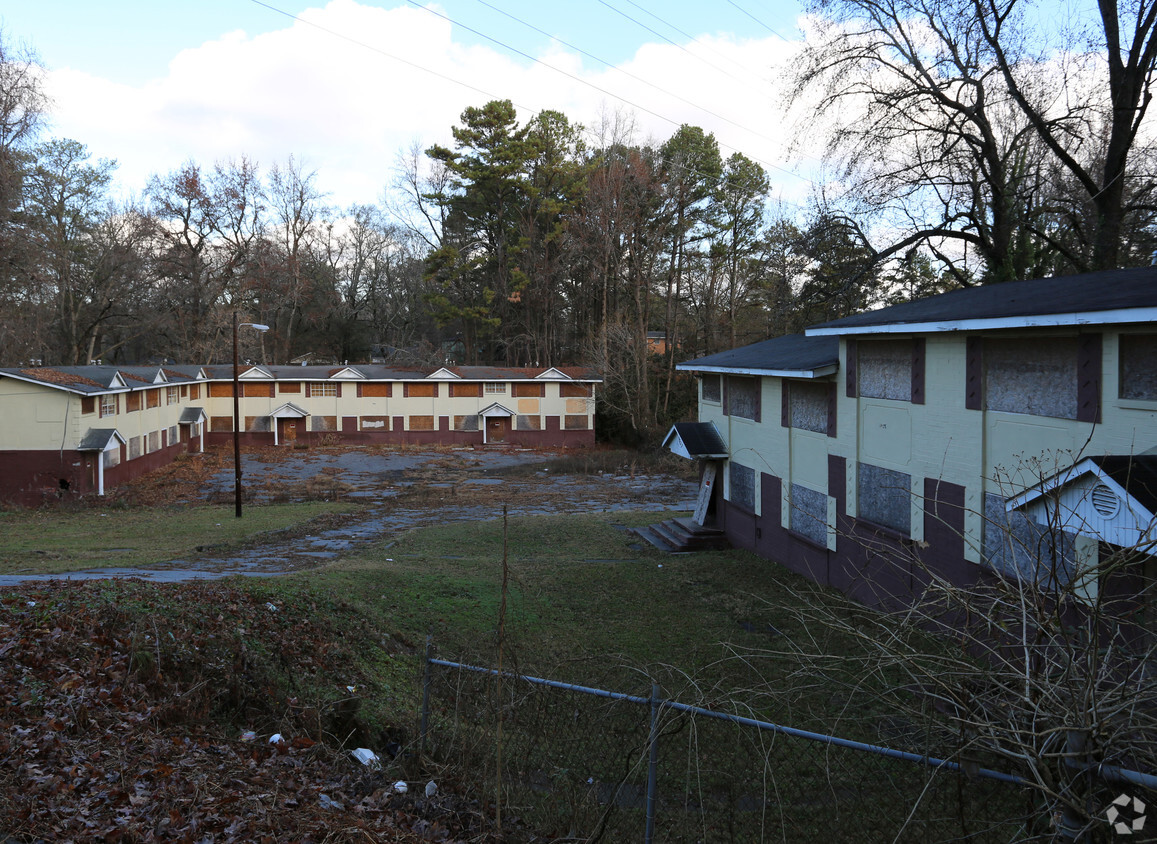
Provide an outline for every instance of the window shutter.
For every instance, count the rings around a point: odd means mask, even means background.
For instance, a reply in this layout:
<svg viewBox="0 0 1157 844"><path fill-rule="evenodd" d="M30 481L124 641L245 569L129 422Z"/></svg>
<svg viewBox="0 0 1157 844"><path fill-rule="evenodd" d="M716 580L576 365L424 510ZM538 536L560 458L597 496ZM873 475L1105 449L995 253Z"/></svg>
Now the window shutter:
<svg viewBox="0 0 1157 844"><path fill-rule="evenodd" d="M857 373L857 347L855 339L848 339L845 343L846 364L845 368L846 372L846 395L850 398L854 398L858 396Z"/></svg>
<svg viewBox="0 0 1157 844"><path fill-rule="evenodd" d="M341 399L342 393L342 389L343 385L340 381L336 385L336 397Z"/></svg>
<svg viewBox="0 0 1157 844"><path fill-rule="evenodd" d="M722 389L723 393L722 398L723 415L730 415L729 406L729 388L730 376L722 376Z"/></svg>
<svg viewBox="0 0 1157 844"><path fill-rule="evenodd" d="M1102 335L1098 333L1080 334L1078 345L1077 370L1078 383L1077 388L1077 421L1097 423L1101 422L1101 410L1100 405L1102 362Z"/></svg>
<svg viewBox="0 0 1157 844"><path fill-rule="evenodd" d="M358 398L363 398L363 385L359 383L356 386L356 394Z"/></svg>
<svg viewBox="0 0 1157 844"><path fill-rule="evenodd" d="M911 392L911 400L913 404L925 404L925 338L918 338L913 341L911 375L912 379Z"/></svg>
<svg viewBox="0 0 1157 844"><path fill-rule="evenodd" d="M781 426L787 428L791 427L790 390L790 383L787 379L782 379L781 402Z"/></svg>
<svg viewBox="0 0 1157 844"><path fill-rule="evenodd" d="M972 336L967 338L966 343L966 409L983 410L983 349L981 337Z"/></svg>
<svg viewBox="0 0 1157 844"><path fill-rule="evenodd" d="M305 397L308 398L311 396L311 384L307 381L304 388L305 390Z"/></svg>

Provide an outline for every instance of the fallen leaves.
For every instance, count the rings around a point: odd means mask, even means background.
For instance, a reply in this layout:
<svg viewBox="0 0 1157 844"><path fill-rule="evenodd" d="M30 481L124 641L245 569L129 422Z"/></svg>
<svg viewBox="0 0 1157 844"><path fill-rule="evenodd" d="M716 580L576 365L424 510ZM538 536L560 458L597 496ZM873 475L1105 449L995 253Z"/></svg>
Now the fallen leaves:
<svg viewBox="0 0 1157 844"><path fill-rule="evenodd" d="M398 794L392 785L398 771L367 770L326 734L307 735L309 719L319 729L317 705L277 696L272 678L245 655L249 650L270 653L296 676L339 670L361 688L370 678L348 676L351 644L331 640L323 622L287 606L275 614L265 609L263 599L219 582L170 586L124 581L46 585L1 596L0 605L0 836L3 840L236 842L437 841L490 841L485 822L476 808L448 793L432 798ZM239 724L251 724L263 737L283 731L286 741L241 741Z"/></svg>

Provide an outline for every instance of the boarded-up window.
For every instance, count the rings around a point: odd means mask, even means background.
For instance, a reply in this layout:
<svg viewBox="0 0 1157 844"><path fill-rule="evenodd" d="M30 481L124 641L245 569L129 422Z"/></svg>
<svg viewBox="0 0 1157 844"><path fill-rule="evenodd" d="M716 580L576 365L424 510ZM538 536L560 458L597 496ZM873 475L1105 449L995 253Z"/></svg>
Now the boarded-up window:
<svg viewBox="0 0 1157 844"><path fill-rule="evenodd" d="M188 389L187 385L181 385L179 389L179 393L181 398L187 397L188 393Z"/></svg>
<svg viewBox="0 0 1157 844"><path fill-rule="evenodd" d="M105 395L100 397L100 409L99 416L103 417L116 415L118 406L117 395Z"/></svg>
<svg viewBox="0 0 1157 844"><path fill-rule="evenodd" d="M81 410L82 414L93 414L96 410L96 403L94 397L82 397L81 402Z"/></svg>
<svg viewBox="0 0 1157 844"><path fill-rule="evenodd" d="M795 532L818 544L826 546L828 529L827 520L828 495L793 483L791 489L790 529Z"/></svg>
<svg viewBox="0 0 1157 844"><path fill-rule="evenodd" d="M476 413L469 415L458 415L454 416L454 429L460 431L475 431L479 430L479 417Z"/></svg>
<svg viewBox="0 0 1157 844"><path fill-rule="evenodd" d="M585 414L580 415L574 414L569 414L564 416L564 429L569 430L585 430L589 428L589 417Z"/></svg>
<svg viewBox="0 0 1157 844"><path fill-rule="evenodd" d="M177 386L170 386L166 388L166 405L178 404L180 400L180 388Z"/></svg>
<svg viewBox="0 0 1157 844"><path fill-rule="evenodd" d="M729 493L728 500L733 504L753 512L755 499L755 471L751 468L733 461L729 462Z"/></svg>
<svg viewBox="0 0 1157 844"><path fill-rule="evenodd" d="M271 431L271 417L267 416L245 416L245 431L254 433L259 432L267 432Z"/></svg>
<svg viewBox="0 0 1157 844"><path fill-rule="evenodd" d="M390 418L387 416L362 416L360 422L361 431L386 431L390 430Z"/></svg>
<svg viewBox="0 0 1157 844"><path fill-rule="evenodd" d="M212 416L210 419L210 431L215 432L231 432L233 429L233 416Z"/></svg>
<svg viewBox="0 0 1157 844"><path fill-rule="evenodd" d="M1005 497L987 493L984 497L983 558L988 565L1010 577L1024 577L1041 583L1049 589L1070 583L1076 568L1076 554L1073 534L1041 525L1021 510L1007 511Z"/></svg>
<svg viewBox="0 0 1157 844"><path fill-rule="evenodd" d="M721 376L717 374L706 374L702 376L702 402L718 404L722 399Z"/></svg>
<svg viewBox="0 0 1157 844"><path fill-rule="evenodd" d="M404 397L427 397L436 398L438 395L438 383L404 383Z"/></svg>
<svg viewBox="0 0 1157 844"><path fill-rule="evenodd" d="M209 385L209 393L210 397L233 397L232 383L214 383Z"/></svg>
<svg viewBox="0 0 1157 844"><path fill-rule="evenodd" d="M516 430L541 430L541 417L536 415L518 415L515 417L516 423Z"/></svg>
<svg viewBox="0 0 1157 844"><path fill-rule="evenodd" d="M148 446L147 451L150 453L157 451L161 448L161 431L153 431L148 434Z"/></svg>
<svg viewBox="0 0 1157 844"><path fill-rule="evenodd" d="M141 437L133 437L129 439L128 446L128 456L130 460L141 456Z"/></svg>
<svg viewBox="0 0 1157 844"><path fill-rule="evenodd" d="M126 395L126 412L133 412L141 410L141 394L138 392L131 392Z"/></svg>
<svg viewBox="0 0 1157 844"><path fill-rule="evenodd" d="M1157 334L1120 335L1119 342L1120 375L1119 398L1125 399L1157 401L1157 343Z"/></svg>
<svg viewBox="0 0 1157 844"><path fill-rule="evenodd" d="M200 400L200 384L195 384L189 386L189 394L190 400Z"/></svg>
<svg viewBox="0 0 1157 844"><path fill-rule="evenodd" d="M310 418L310 430L316 432L332 432L337 430L337 416L331 416L311 415Z"/></svg>
<svg viewBox="0 0 1157 844"><path fill-rule="evenodd" d="M908 536L911 531L911 513L912 499L911 478L908 474L860 462L858 475L857 496L859 518Z"/></svg>
<svg viewBox="0 0 1157 844"><path fill-rule="evenodd" d="M392 397L392 383L369 383L361 385L362 396L371 398Z"/></svg>
<svg viewBox="0 0 1157 844"><path fill-rule="evenodd" d="M277 384L277 388L280 394L300 394L302 390L302 386L301 382L285 382Z"/></svg>
<svg viewBox="0 0 1157 844"><path fill-rule="evenodd" d="M449 393L450 397L482 397L482 383L473 383L461 384L451 383L449 386Z"/></svg>
<svg viewBox="0 0 1157 844"><path fill-rule="evenodd" d="M242 395L246 397L265 397L272 398L274 395L274 383L246 383L242 385Z"/></svg>
<svg viewBox="0 0 1157 844"><path fill-rule="evenodd" d="M912 400L913 341L906 340L860 340L857 344L857 374L860 396L864 397L908 401Z"/></svg>
<svg viewBox="0 0 1157 844"><path fill-rule="evenodd" d="M560 383L559 388L559 396L565 398L571 398L590 397L592 394L592 386L588 384Z"/></svg>
<svg viewBox="0 0 1157 844"><path fill-rule="evenodd" d="M545 384L523 383L514 383L512 386L512 395L515 397L545 397Z"/></svg>
<svg viewBox="0 0 1157 844"><path fill-rule="evenodd" d="M159 407L161 402L161 390L159 389L151 389L146 391L147 401L147 408L152 408Z"/></svg>
<svg viewBox="0 0 1157 844"><path fill-rule="evenodd" d="M168 444L172 445L179 442L179 429L177 425L174 425L169 428L168 435Z"/></svg>
<svg viewBox="0 0 1157 844"><path fill-rule="evenodd" d="M431 431L435 430L435 418L431 415L412 415L408 417L408 430L413 431Z"/></svg>
<svg viewBox="0 0 1157 844"><path fill-rule="evenodd" d="M507 390L507 385L503 382L485 382L485 394L506 394Z"/></svg>
<svg viewBox="0 0 1157 844"><path fill-rule="evenodd" d="M752 420L756 422L760 421L760 379L745 377L728 377L727 389L728 393L728 415Z"/></svg>
<svg viewBox="0 0 1157 844"><path fill-rule="evenodd" d="M341 384L334 382L320 382L312 384L310 394L314 397L336 397L340 396Z"/></svg>
<svg viewBox="0 0 1157 844"><path fill-rule="evenodd" d="M986 405L989 410L1071 419L1077 419L1078 402L1077 352L1078 343L1076 336L1026 339L984 339L985 390Z"/></svg>
<svg viewBox="0 0 1157 844"><path fill-rule="evenodd" d="M802 381L784 381L784 387L788 392L790 427L824 434L828 433L831 386L827 383L817 383Z"/></svg>

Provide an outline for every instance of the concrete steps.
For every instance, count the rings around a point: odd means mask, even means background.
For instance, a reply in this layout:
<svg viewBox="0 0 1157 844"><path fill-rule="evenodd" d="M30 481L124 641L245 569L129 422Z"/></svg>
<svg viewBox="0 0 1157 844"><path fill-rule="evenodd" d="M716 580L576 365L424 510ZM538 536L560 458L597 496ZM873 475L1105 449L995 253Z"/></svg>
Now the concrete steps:
<svg viewBox="0 0 1157 844"><path fill-rule="evenodd" d="M633 528L632 532L662 551L669 552L689 552L729 548L730 544L721 530L700 525L685 516L645 527Z"/></svg>

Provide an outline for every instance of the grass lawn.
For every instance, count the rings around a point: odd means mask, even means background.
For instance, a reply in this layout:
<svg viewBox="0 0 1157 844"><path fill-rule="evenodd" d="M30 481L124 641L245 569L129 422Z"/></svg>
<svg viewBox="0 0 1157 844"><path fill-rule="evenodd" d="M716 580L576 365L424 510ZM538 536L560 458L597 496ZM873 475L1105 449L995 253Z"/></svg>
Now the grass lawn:
<svg viewBox="0 0 1157 844"><path fill-rule="evenodd" d="M196 557L198 546L212 546L215 553L243 545L264 532L293 528L319 516L353 511L357 507L348 503L313 502L245 507L243 519L235 518L232 506L131 507L62 512L58 510L0 511L0 574L56 573L111 566L148 567L174 559Z"/></svg>

